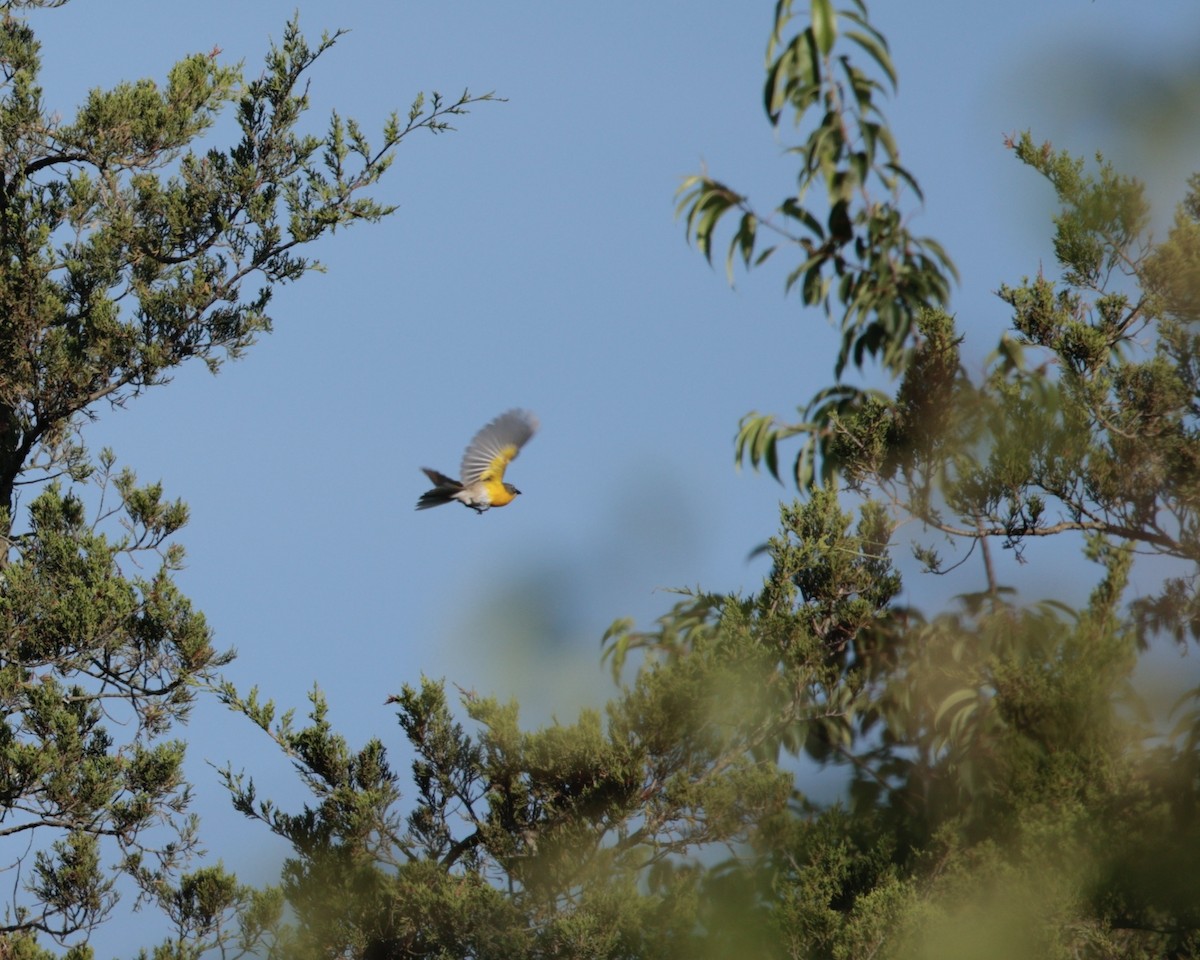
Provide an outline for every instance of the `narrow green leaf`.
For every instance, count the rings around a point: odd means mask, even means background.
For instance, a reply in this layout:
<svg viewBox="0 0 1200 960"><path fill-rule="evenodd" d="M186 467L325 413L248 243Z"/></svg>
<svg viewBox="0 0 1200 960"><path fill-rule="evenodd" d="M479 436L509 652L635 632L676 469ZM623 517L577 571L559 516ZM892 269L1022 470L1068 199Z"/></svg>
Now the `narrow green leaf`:
<svg viewBox="0 0 1200 960"><path fill-rule="evenodd" d="M811 435L801 448L796 458L794 468L795 481L798 489L802 490L811 489L814 477L813 464L815 453L815 438Z"/></svg>
<svg viewBox="0 0 1200 960"><path fill-rule="evenodd" d="M812 213L802 206L797 198L787 198L779 208L780 213L787 217L798 221L814 234L819 241L823 241L825 236L824 229L818 219Z"/></svg>
<svg viewBox="0 0 1200 960"><path fill-rule="evenodd" d="M797 120L819 97L821 86L821 71L820 54L811 30L807 30L795 37L774 61L770 62L764 89L764 107L772 124L777 125L785 105L791 104Z"/></svg>
<svg viewBox="0 0 1200 960"><path fill-rule="evenodd" d="M837 16L831 0L812 0L811 6L812 24L811 28L817 48L823 56L827 56L833 48L837 33Z"/></svg>
<svg viewBox="0 0 1200 960"><path fill-rule="evenodd" d="M822 251L812 255L789 273L785 283L785 292L789 292L802 275L806 275L811 271L820 269L821 265L828 259L828 253Z"/></svg>
<svg viewBox="0 0 1200 960"><path fill-rule="evenodd" d="M923 193L916 179L902 166L897 163L892 162L884 165L884 168L892 173L898 178L906 183L913 191L920 200L923 200Z"/></svg>
<svg viewBox="0 0 1200 960"><path fill-rule="evenodd" d="M727 259L727 272L731 285L733 281L733 262L735 254L740 254L744 266L749 266L754 251L758 219L752 212L745 212L739 223L739 228L730 244L729 253Z"/></svg>
<svg viewBox="0 0 1200 960"><path fill-rule="evenodd" d="M851 30L846 33L847 37L858 45L874 59L887 76L893 89L897 89L898 83L897 76L885 42L878 36L855 30Z"/></svg>
<svg viewBox="0 0 1200 960"><path fill-rule="evenodd" d="M968 701L976 699L979 693L973 688L966 688L955 691L942 702L935 715L934 722L935 726L939 725L943 717L950 711L963 705Z"/></svg>
<svg viewBox="0 0 1200 960"><path fill-rule="evenodd" d="M883 146L888 156L889 161L894 162L898 161L899 153L898 148L893 135L889 127L885 123L877 126L876 133L879 141Z"/></svg>
<svg viewBox="0 0 1200 960"><path fill-rule="evenodd" d="M777 246L771 245L761 250L756 257L754 261L755 266L761 265L763 263L777 250Z"/></svg>

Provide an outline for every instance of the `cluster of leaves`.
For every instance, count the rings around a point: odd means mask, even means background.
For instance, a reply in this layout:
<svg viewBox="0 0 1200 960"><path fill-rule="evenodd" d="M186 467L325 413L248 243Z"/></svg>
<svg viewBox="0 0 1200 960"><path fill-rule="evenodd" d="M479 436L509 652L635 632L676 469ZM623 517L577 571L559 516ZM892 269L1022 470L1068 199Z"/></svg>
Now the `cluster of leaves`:
<svg viewBox="0 0 1200 960"><path fill-rule="evenodd" d="M605 714L585 712L574 722L523 732L515 705L464 694L462 702L474 734L453 717L442 683L427 680L396 695L399 722L413 750L414 803L408 815L400 815L398 780L378 739L355 752L331 729L324 700L314 692L309 725L297 730L289 713L277 719L273 705L225 686L221 696L265 730L292 760L317 801L296 814L282 811L273 801L259 799L252 779L226 768L224 775L236 807L290 842L296 854L285 866L281 890L299 922L279 929L269 955L283 957L520 956L543 957L681 955L696 940L696 870L677 868L679 858L700 847L747 838L752 824L785 808L791 779L767 759L769 741L799 722L784 686L796 679L775 672L751 630L733 625L746 611L730 611L730 629L712 630L712 643L695 637L687 659L646 669ZM806 676L805 654L790 650L791 673ZM775 689L771 696L760 695L764 679ZM639 890L648 875L652 891Z"/></svg>
<svg viewBox="0 0 1200 960"><path fill-rule="evenodd" d="M1199 341L1187 322L1187 258L1199 255L1196 180L1167 239L1155 246L1145 236L1147 212L1139 182L1116 175L1101 159L1098 178L1084 173L1082 162L1023 136L1012 143L1018 157L1048 177L1064 207L1055 220L1055 248L1063 274L1057 283L1041 275L998 292L1013 311L1013 334L1002 341L982 382L971 383L958 360L959 338L952 317L936 309L921 314L912 362L894 399L877 398L836 422L831 447L851 488L875 495L934 530L973 544L995 539L1021 554L1027 540L1081 530L1162 557L1176 569L1159 591L1139 599L1133 611L1144 640L1163 630L1181 639L1200 636L1194 569L1200 558L1200 416ZM932 570L943 568L937 553L923 546L918 554Z"/></svg>
<svg viewBox="0 0 1200 960"><path fill-rule="evenodd" d="M30 504L31 529L18 538L3 570L0 619L5 652L0 670L0 701L5 705L0 730L0 834L24 847L32 863L28 902L16 898L8 929L32 928L63 938L105 918L115 901L114 880L100 864L100 839L113 838L125 868L148 891L183 864L196 843L195 823L185 815L190 792L181 772L183 743L161 739L187 713L194 696L193 680L210 675L229 658L214 651L205 621L179 593L170 577L180 560L179 550L166 550L153 577L127 576L121 568L143 552L153 555L186 517L182 504L163 502L159 487L140 487L127 470L110 479L120 503L102 515L121 514L128 529L124 536L112 542L85 519L82 501L52 484ZM26 839L46 830L61 835L42 850ZM115 743L106 720L132 731L125 743ZM15 857L18 870L26 855Z"/></svg>
<svg viewBox="0 0 1200 960"><path fill-rule="evenodd" d="M835 10L832 0L813 0L807 24L797 29L793 0L777 0L763 100L769 120L778 129L787 116L806 137L785 151L799 160L796 191L766 214L725 184L706 175L689 176L679 189L678 212L685 217L688 235L711 262L717 232L728 217L737 217L725 264L731 280L736 259L746 267L761 264L782 247L796 253L799 263L789 271L785 288L798 290L802 304L841 312L842 345L833 368L838 381L849 363L859 368L873 358L894 376L907 368L910 330L924 307L946 303L957 271L937 240L911 234L903 208L905 192L922 197L917 180L901 163L898 149L879 104L897 80L886 40L869 22L866 4L856 0L849 9ZM827 479L836 462L827 448L832 420L863 405L872 393L840 381L815 396L801 425L779 425L770 417L751 414L744 419L737 440L737 455L778 474L777 441L799 434L806 438L793 468L798 484L807 487L818 473ZM853 50L868 57L873 69L863 69L849 53L839 52L839 36Z"/></svg>

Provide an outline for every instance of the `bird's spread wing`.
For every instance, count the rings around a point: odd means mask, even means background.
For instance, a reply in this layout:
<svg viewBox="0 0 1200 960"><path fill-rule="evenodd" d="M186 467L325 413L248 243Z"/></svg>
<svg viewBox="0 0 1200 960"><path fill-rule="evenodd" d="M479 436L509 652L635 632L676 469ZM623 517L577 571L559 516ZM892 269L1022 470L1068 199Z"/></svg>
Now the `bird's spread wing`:
<svg viewBox="0 0 1200 960"><path fill-rule="evenodd" d="M522 446L531 438L538 428L537 418L529 411L515 409L503 413L485 426L474 437L464 453L461 466L461 478L464 485L469 485L480 480L501 481L508 464L516 458Z"/></svg>

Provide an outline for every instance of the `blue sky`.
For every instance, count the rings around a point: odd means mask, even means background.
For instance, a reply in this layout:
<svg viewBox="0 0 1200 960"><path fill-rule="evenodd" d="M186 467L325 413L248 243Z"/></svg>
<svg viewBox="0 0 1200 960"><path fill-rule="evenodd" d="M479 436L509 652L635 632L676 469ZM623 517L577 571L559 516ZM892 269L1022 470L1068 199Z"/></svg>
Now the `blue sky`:
<svg viewBox="0 0 1200 960"><path fill-rule="evenodd" d="M378 130L390 109L406 110L417 90L495 92L508 102L479 105L446 136L406 141L376 196L401 208L386 223L339 232L314 251L329 269L276 294L276 331L215 378L199 367L90 427L87 438L191 505L184 588L209 618L219 645L239 650L228 677L300 711L314 681L327 693L333 724L356 744L375 734L404 756L387 696L424 674L522 703L530 721L572 717L580 704L602 702L613 690L598 662L601 632L618 616L647 625L673 603L670 587L753 591L766 569L747 554L774 531L783 489L768 477L734 470L732 441L740 416L754 409L789 415L830 379L837 336L825 319L783 296L784 261L728 284L687 242L672 209L679 180L703 167L768 208L788 194L794 169L760 110L763 56L774 4L766 0L591 4L316 1L300 5L304 31L351 30L313 69L311 129L322 132L332 107ZM1003 135L1023 129L1090 156L1097 148L1146 179L1165 223L1200 140L1185 88L1166 82L1196 60L1200 7L1188 0L1023 0L1003 5L927 0L873 6L900 75L900 93L886 107L906 162L927 193L914 228L944 243L963 274L953 302L977 365L1006 325L996 287L1053 264L1049 238L1050 190L1003 149ZM279 38L295 0L190 4L127 0L119 5L76 3L29 17L42 40L47 104L68 118L90 87L164 73L179 56L216 47L255 76L270 37ZM300 803L299 783L251 727L212 704L199 706L188 731L199 809L227 865L266 880L283 847L231 812L207 761L247 768L278 799ZM511 406L535 409L543 426L509 473L525 496L481 518L457 506L415 513L424 464L453 473L473 432ZM1030 596L1086 591L1092 572L1039 546L1003 574ZM909 601L929 604L979 582L972 566L961 581L908 579Z"/></svg>

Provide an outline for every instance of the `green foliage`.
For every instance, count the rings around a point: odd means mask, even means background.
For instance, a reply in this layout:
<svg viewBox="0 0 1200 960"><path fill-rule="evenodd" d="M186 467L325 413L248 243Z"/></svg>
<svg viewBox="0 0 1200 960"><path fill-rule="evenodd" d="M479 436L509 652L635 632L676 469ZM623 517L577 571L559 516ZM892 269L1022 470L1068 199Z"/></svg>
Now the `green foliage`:
<svg viewBox="0 0 1200 960"><path fill-rule="evenodd" d="M1130 684L1139 651L1164 632L1179 642L1197 637L1195 576L1197 515L1196 338L1187 328L1196 180L1166 240L1156 245L1145 235L1148 213L1139 182L1116 174L1100 157L1095 177L1079 161L1023 136L1012 143L1018 157L1048 178L1063 208L1054 219L1058 281L1040 275L998 292L1013 311L1013 334L1001 341L983 380L974 383L960 366L954 320L940 310L924 311L895 399L876 395L823 423L788 427L792 434L832 433L826 451L850 486L888 510L983 551L986 589L928 621L913 616L889 648L890 659L866 711L880 740L855 741L851 801L856 821L886 811L907 914L901 917L889 951L895 956L960 955L1184 955L1195 949L1198 928L1193 898L1177 891L1196 888L1197 713L1180 714L1171 747L1160 745ZM1030 538L1083 532L1085 555L1104 570L1086 609L1076 612L1054 601L1027 609L1005 601L987 550L992 538L1023 556ZM1135 552L1158 554L1167 578L1130 602L1126 590ZM755 421L751 460L772 467L776 434ZM917 543L916 556L936 572L947 567L932 547ZM847 937L852 909L838 931Z"/></svg>
<svg viewBox="0 0 1200 960"><path fill-rule="evenodd" d="M788 37L794 15L791 0L779 0L769 52L764 102L772 124L778 126L787 109L800 130L810 123L810 110L822 113L804 143L788 149L801 160L796 194L782 202L769 217L759 216L744 197L706 176L689 176L680 188L679 212L685 215L688 233L711 261L715 232L726 214L741 214L728 250L727 265L731 280L735 256L746 266L762 263L776 251L778 244L759 248L759 227L766 227L778 241L802 249L803 261L788 274L787 289L798 285L803 303L833 310L834 296L843 309L843 346L834 369L840 375L849 361L860 367L867 357L879 357L892 371L902 367L904 342L917 309L924 303L945 301L954 267L935 240L910 236L896 204L904 187L921 196L917 182L899 162L899 153L877 102L897 82L885 39L869 23L864 3L836 12L829 0L815 0L810 25ZM842 21L849 25L843 36L860 53L866 53L887 82L886 86L845 55L833 56ZM825 188L822 205L806 206L809 189L818 184Z"/></svg>
<svg viewBox="0 0 1200 960"><path fill-rule="evenodd" d="M516 705L464 694L461 704L472 729L454 717L440 682L405 688L395 697L400 725L414 752L411 810L401 815L396 776L378 739L356 752L330 728L325 700L314 691L309 724L300 729L257 696L222 687L223 699L262 728L292 759L315 801L294 814L258 797L253 780L228 768L223 772L237 808L290 841L296 854L284 869L281 888L299 923L275 931L279 956L320 956L330 944L352 956L683 956L714 949L726 934L722 887L706 880L701 861L725 845L752 842L761 824L786 815L793 776L776 762L782 751L828 758L846 750L859 724L899 580L886 557L887 518L867 510L855 528L831 495L782 512L786 532L768 545L776 566L761 595L750 598L698 596L685 600L652 634L615 629L610 654L619 667L637 653L644 661L632 681L604 711L530 732L521 729Z"/></svg>
<svg viewBox="0 0 1200 960"><path fill-rule="evenodd" d="M227 768L224 774L236 807L290 841L297 855L284 868L282 890L300 923L276 931L278 956L327 956L330 946L353 956L620 956L659 952L676 936L686 939L695 917L686 894L688 875L669 879L673 860L698 845L745 836L749 822L784 806L788 779L751 754L771 725L744 732L732 724L713 724L714 697L729 694L728 677L748 673L744 651L691 657L685 666L647 671L625 700L612 703L606 717L586 712L575 723L522 732L515 706L465 695L462 702L475 734L453 718L442 684L426 681L395 696L399 721L417 755L412 767L416 803L405 817L398 812L396 778L377 739L356 753L329 728L324 700L314 692L309 726L296 730L288 717L266 729L295 763L317 802L293 815L258 797L252 780ZM636 878L658 863L667 869L654 896L638 893ZM234 709L253 714L252 701L226 686L222 694Z"/></svg>
<svg viewBox="0 0 1200 960"><path fill-rule="evenodd" d="M829 493L814 487L814 450L823 454L822 478L841 477L876 508L982 550L986 588L927 621L911 611L887 635L886 654L864 699L858 734L841 745L852 767L851 822L840 833L847 844L869 822L890 845L889 869L824 928L811 910L784 912L800 936L793 953L816 956L889 955L1184 955L1195 949L1198 931L1194 898L1177 892L1196 888L1197 711L1180 715L1171 746L1160 746L1130 685L1138 654L1158 634L1196 638L1197 423L1196 336L1190 331L1198 267L1196 177L1166 240L1155 245L1145 233L1149 217L1141 185L1098 158L1094 176L1083 162L1023 136L1010 142L1019 159L1047 177L1062 207L1054 219L1058 280L1041 275L999 292L1013 310L1013 334L1000 342L984 379L972 382L959 363L954 318L936 308L918 310L895 398L837 387L818 393L802 423L782 425L757 415L744 419L737 454L778 477L779 441L804 437L795 477L816 502ZM1022 556L1030 538L1083 532L1085 554L1104 569L1088 606L1078 613L1052 600L1029 609L1006 601L987 548L993 538ZM887 941L851 941L860 901L878 892L898 913L883 912ZM1168 572L1161 586L1129 602L1126 588L1135 552L1158 554ZM822 851L803 851L820 882L832 883L839 869ZM933 547L918 541L913 550L929 570L947 569ZM793 864L799 854L787 845L771 854ZM872 858L861 845L853 861L867 871Z"/></svg>
<svg viewBox="0 0 1200 960"><path fill-rule="evenodd" d="M82 444L81 429L103 403L119 407L194 358L215 371L272 326L268 309L273 289L321 266L304 251L324 234L392 211L369 196L403 139L418 129L440 132L482 97L418 97L407 115L393 115L372 143L357 123L334 113L325 136L304 132L309 67L337 41L337 33L310 47L293 19L256 80L204 53L183 57L161 82L145 79L91 92L69 120L43 102L39 44L21 9L64 6L62 0L26 0L0 6L0 391L0 757L0 828L9 880L0 932L0 957L44 957L38 934L65 945L68 957L90 957L86 936L109 915L123 890L162 909L176 932L152 957L199 957L214 948L252 950L279 919L282 897L248 890L217 866L184 872L199 842L183 768L184 744L169 737L232 655L216 650L208 625L174 583L184 550L173 538L189 519L185 505L167 498L160 484L142 484L107 451L93 458ZM237 116L237 141L224 148L206 143L216 117L228 108Z"/></svg>
<svg viewBox="0 0 1200 960"><path fill-rule="evenodd" d="M159 883L184 861L195 844L195 825L185 814L189 791L182 777L183 744L159 739L190 712L196 679L211 675L230 657L215 650L204 618L181 596L170 577L180 561L177 553L160 548L181 520L179 504L161 505L159 489L139 487L126 471L113 482L122 502L108 512L123 515L127 533L113 542L85 520L82 501L52 483L30 505L31 530L17 539L3 571L4 588L0 598L0 631L6 640L0 682L5 708L0 727L4 834L17 838L37 832L61 832L63 837L34 855L33 904L19 909L18 924L63 936L89 928L107 915L116 899L112 877L100 862L97 840L108 836L116 845L128 871L147 886ZM159 567L150 578L124 573L121 563L160 554ZM126 742L115 742L109 723L125 728Z"/></svg>
<svg viewBox="0 0 1200 960"><path fill-rule="evenodd" d="M771 123L778 128L789 113L795 129L808 135L786 151L800 161L796 192L765 215L734 189L706 175L688 176L680 187L677 211L685 220L687 232L711 263L717 230L731 214L738 222L728 245L726 268L732 282L735 259L748 268L763 263L782 247L794 251L799 263L787 273L786 290L797 289L805 306L821 306L828 315L841 310L842 345L833 369L839 379L849 363L858 368L875 358L894 376L906 369L912 327L923 308L945 304L956 272L949 257L934 239L911 234L901 207L905 190L922 199L917 181L900 162L899 152L879 103L898 83L886 40L869 22L866 5L857 0L847 9L835 10L830 0L813 0L809 25L793 32L793 0L777 0L763 101ZM807 437L793 474L802 488L815 481L815 460L828 455L829 424L868 400L869 394L840 382L814 398L801 425L777 425L772 418L752 414L743 421L737 443L738 462L762 463L778 478L777 442L800 433ZM855 64L852 54L868 57L870 70ZM831 478L832 463L821 472L822 483ZM841 39L848 52L834 53Z"/></svg>

